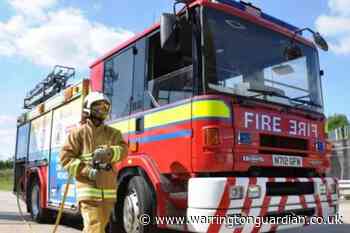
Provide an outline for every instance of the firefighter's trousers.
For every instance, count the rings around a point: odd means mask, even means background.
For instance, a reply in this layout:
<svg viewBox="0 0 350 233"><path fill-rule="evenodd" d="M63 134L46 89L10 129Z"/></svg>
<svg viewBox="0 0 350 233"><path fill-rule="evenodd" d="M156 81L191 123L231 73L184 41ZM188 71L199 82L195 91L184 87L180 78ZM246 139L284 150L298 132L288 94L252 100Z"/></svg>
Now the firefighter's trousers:
<svg viewBox="0 0 350 233"><path fill-rule="evenodd" d="M82 214L84 226L83 233L105 233L105 229L110 220L110 216L114 207L114 203L110 202L90 202L82 201L84 202L80 202L81 214Z"/></svg>

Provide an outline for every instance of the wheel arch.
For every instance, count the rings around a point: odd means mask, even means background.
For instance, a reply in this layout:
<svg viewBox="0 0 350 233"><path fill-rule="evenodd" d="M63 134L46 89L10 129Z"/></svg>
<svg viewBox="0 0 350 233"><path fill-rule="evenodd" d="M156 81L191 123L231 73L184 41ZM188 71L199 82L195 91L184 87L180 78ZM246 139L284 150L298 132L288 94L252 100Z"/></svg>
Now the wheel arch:
<svg viewBox="0 0 350 233"><path fill-rule="evenodd" d="M26 202L29 208L30 208L29 202L31 198L30 199L31 191L31 187L33 183L33 182L38 181L40 188L40 200L41 208L47 208L47 183L45 177L47 169L45 166L45 168L33 167L35 168L30 168L27 172L28 181L26 183Z"/></svg>
<svg viewBox="0 0 350 233"><path fill-rule="evenodd" d="M155 200L155 203L157 197L155 188L147 173L143 168L138 166L133 166L135 167L127 167L123 169L119 172L117 180L118 192L118 196L122 195L126 191L126 187L131 178L135 176L140 176L144 178L146 182L151 188L154 200Z"/></svg>
<svg viewBox="0 0 350 233"><path fill-rule="evenodd" d="M121 163L117 164L116 168L118 172L117 185L118 183L118 199L125 191L126 185L129 180L134 176L142 176L146 181L151 188L153 192L153 198L155 202L156 206L156 214L159 216L165 216L166 212L165 208L166 202L166 193L164 193L161 187L161 175L157 166L150 156L143 154L141 155L133 155L128 157Z"/></svg>

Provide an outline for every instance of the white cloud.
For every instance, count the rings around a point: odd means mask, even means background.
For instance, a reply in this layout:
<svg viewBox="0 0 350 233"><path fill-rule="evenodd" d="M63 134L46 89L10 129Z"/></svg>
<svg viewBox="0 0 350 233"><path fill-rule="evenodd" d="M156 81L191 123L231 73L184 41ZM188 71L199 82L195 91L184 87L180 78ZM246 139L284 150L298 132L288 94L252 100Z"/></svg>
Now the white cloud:
<svg viewBox="0 0 350 233"><path fill-rule="evenodd" d="M0 22L0 55L11 56L20 56L29 60L35 64L47 66L51 67L57 64L66 65L86 69L94 59L107 52L121 42L134 35L132 32L119 28L114 28L106 26L100 23L91 21L85 17L83 13L78 9L74 8L65 8L61 9L47 10L56 4L56 0L35 0L34 6L29 5L27 0L12 0L11 5L18 11L17 15L12 17L6 22ZM27 2L24 6L19 3ZM44 19L46 20L38 20L38 18Z"/></svg>
<svg viewBox="0 0 350 233"><path fill-rule="evenodd" d="M347 36L342 38L340 38L335 44L331 44L332 46L332 48L337 54L350 55L350 35Z"/></svg>
<svg viewBox="0 0 350 233"><path fill-rule="evenodd" d="M329 0L328 5L331 10L331 12L335 14L346 15L350 15L350 1L348 0Z"/></svg>
<svg viewBox="0 0 350 233"><path fill-rule="evenodd" d="M5 23L0 22L0 56L1 54L5 55L10 56L15 54L17 50L16 47L16 41L15 39L23 33L25 29L25 24L23 16L17 15L13 17L10 20Z"/></svg>
<svg viewBox="0 0 350 233"><path fill-rule="evenodd" d="M350 55L350 0L329 0L328 5L330 9L330 13L328 14L320 15L317 19L315 23L317 30L326 36L330 43L331 50L337 54Z"/></svg>
<svg viewBox="0 0 350 233"><path fill-rule="evenodd" d="M322 16L319 16L316 22L316 27L320 30L322 30L322 33L327 36L336 36L343 35L349 33L350 33L350 17L336 16L320 15Z"/></svg>
<svg viewBox="0 0 350 233"><path fill-rule="evenodd" d="M25 0L10 0L9 2L11 6L21 14L36 19L40 20L44 20L46 15L45 10L50 8L54 6L57 2L57 0L29 0L31 1Z"/></svg>

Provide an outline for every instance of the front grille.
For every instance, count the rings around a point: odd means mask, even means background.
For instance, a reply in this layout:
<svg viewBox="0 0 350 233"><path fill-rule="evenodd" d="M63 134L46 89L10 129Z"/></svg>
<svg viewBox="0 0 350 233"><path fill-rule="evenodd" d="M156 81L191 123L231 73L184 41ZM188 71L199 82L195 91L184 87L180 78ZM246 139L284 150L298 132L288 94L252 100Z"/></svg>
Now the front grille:
<svg viewBox="0 0 350 233"><path fill-rule="evenodd" d="M268 196L273 196L292 195L297 195L314 194L314 186L312 182L267 182L266 187L267 192L266 190Z"/></svg>
<svg viewBox="0 0 350 233"><path fill-rule="evenodd" d="M304 150L304 151L308 150L308 140L304 139L287 137L281 136L262 134L260 136L260 146L265 147L276 148L285 149Z"/></svg>
<svg viewBox="0 0 350 233"><path fill-rule="evenodd" d="M276 219L276 217L293 216L305 216L310 217L314 215L315 213L315 209L313 208L304 208L306 209L301 209L291 210L285 211L281 213L277 212L271 212L267 213L266 218L272 218Z"/></svg>

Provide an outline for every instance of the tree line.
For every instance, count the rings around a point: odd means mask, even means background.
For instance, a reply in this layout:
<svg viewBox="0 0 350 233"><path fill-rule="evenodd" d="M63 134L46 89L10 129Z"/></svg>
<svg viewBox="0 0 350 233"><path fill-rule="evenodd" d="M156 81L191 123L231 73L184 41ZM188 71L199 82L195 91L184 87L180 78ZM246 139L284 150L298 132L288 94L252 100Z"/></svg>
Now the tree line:
<svg viewBox="0 0 350 233"><path fill-rule="evenodd" d="M5 161L0 161L0 170L7 169L12 169L13 167L13 160L7 160Z"/></svg>
<svg viewBox="0 0 350 233"><path fill-rule="evenodd" d="M326 132L329 132L337 128L340 128L346 126L350 126L349 121L346 115L344 114L335 114L333 115L332 115L327 118L326 127Z"/></svg>

